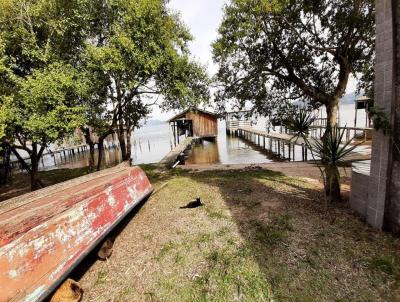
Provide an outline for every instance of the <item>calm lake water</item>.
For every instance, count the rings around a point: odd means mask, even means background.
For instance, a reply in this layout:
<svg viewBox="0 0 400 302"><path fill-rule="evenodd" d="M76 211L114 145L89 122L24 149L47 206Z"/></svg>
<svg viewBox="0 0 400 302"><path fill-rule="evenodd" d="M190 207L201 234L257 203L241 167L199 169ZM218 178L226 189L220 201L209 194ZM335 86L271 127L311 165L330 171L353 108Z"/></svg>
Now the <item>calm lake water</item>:
<svg viewBox="0 0 400 302"><path fill-rule="evenodd" d="M226 135L225 126L225 121L221 120L218 124L219 133L215 142L205 141L200 144L195 145L190 152L186 162L189 164L207 164L214 163L229 164L242 163L249 164L266 163L283 160L271 153L253 144L239 138ZM154 163L159 162L173 147L173 138L168 123L149 123L134 132L133 136L132 153L133 164ZM65 156L61 154L51 155L45 155L39 169L45 170L61 168L74 168L87 166L89 162L89 156L88 151L74 154L74 156ZM341 125L354 126L354 105L342 105L340 111L340 115ZM104 165L112 165L121 161L120 151L116 149L105 150ZM359 110L358 115L358 126L364 126L365 120L365 114L363 110ZM265 130L265 119L258 119L257 123L254 127L260 130ZM301 148L295 148L295 160L301 160ZM96 161L97 159L97 149L96 151Z"/></svg>

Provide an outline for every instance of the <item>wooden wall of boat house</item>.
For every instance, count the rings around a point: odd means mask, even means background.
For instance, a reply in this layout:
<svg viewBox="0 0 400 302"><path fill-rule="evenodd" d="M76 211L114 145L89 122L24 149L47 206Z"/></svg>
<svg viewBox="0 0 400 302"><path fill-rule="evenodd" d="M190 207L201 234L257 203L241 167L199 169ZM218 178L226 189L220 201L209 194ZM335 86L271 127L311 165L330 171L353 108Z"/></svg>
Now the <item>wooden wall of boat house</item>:
<svg viewBox="0 0 400 302"><path fill-rule="evenodd" d="M193 132L193 136L198 137L216 137L218 132L217 121L217 117L204 113L200 111L189 111L191 112L187 112L186 117L187 119L192 120Z"/></svg>

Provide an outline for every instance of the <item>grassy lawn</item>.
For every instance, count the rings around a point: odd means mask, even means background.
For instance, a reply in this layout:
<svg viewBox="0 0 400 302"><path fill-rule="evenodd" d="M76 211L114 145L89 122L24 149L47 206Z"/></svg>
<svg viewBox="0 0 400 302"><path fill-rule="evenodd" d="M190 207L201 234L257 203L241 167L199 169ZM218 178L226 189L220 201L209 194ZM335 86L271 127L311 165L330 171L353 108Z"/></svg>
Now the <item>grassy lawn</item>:
<svg viewBox="0 0 400 302"><path fill-rule="evenodd" d="M348 301L400 301L400 241L387 234L374 231L362 223L343 206L335 206L326 211L321 194L313 185L299 179L287 177L280 173L263 170L231 171L220 171L193 173L177 170L170 172L160 172L149 166L144 166L156 188L160 187L128 223L116 239L113 255L107 262L97 261L86 270L79 280L85 291L83 301ZM178 209L197 196L201 197L206 206L193 209Z"/></svg>
<svg viewBox="0 0 400 302"><path fill-rule="evenodd" d="M349 211L345 205L335 205L326 210L320 189L316 184L275 172L256 168L239 170L191 172L180 170L164 171L150 165L143 165L156 190L147 202L120 229L111 258L107 262L95 261L95 254L72 277L79 280L85 291L83 301L400 301L400 240L384 233L375 231L368 227ZM46 186L87 174L87 168L41 171L41 176ZM193 209L182 209L178 208L199 196L206 205ZM27 186L21 177L21 186L16 181L16 188ZM22 193L17 190L13 194Z"/></svg>

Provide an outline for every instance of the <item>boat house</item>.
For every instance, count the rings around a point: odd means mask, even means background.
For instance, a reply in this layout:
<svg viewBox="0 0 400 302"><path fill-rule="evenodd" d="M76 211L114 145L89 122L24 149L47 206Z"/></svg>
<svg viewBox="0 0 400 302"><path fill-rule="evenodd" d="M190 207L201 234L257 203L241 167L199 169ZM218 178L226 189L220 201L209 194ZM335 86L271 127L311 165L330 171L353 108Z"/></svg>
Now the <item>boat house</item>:
<svg viewBox="0 0 400 302"><path fill-rule="evenodd" d="M218 115L214 113L200 109L196 108L190 107L172 118L168 121L172 128L174 138L179 144L179 137L183 135L198 138L213 139L217 137L218 131Z"/></svg>

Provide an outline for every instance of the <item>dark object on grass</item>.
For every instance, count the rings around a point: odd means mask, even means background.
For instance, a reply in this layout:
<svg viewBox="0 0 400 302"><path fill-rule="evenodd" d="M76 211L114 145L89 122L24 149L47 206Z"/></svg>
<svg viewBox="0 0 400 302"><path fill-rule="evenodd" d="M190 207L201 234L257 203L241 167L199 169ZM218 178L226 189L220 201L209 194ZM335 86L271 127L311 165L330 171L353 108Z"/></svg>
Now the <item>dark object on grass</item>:
<svg viewBox="0 0 400 302"><path fill-rule="evenodd" d="M201 201L200 197L199 197L194 201L189 202L186 206L183 206L179 208L181 209L196 208L204 205L203 204Z"/></svg>

